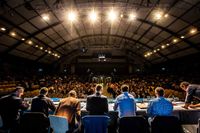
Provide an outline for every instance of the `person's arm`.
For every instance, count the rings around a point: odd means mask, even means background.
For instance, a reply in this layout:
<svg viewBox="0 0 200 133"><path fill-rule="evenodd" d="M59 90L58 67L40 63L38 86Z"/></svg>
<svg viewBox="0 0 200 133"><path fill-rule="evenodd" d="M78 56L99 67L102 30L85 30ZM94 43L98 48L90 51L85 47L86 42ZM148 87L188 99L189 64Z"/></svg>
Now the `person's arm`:
<svg viewBox="0 0 200 133"><path fill-rule="evenodd" d="M184 104L183 108L189 109L188 108L192 100L193 96L195 92L195 89L190 87L190 85L186 92L185 104Z"/></svg>
<svg viewBox="0 0 200 133"><path fill-rule="evenodd" d="M51 110L54 111L56 110L56 108L53 102L54 101L52 101L49 99L48 105Z"/></svg>
<svg viewBox="0 0 200 133"><path fill-rule="evenodd" d="M80 121L81 119L81 106L80 102L77 103L76 112L76 117L77 121Z"/></svg>
<svg viewBox="0 0 200 133"><path fill-rule="evenodd" d="M152 103L154 102L150 101L147 108L147 116L151 117L152 115L152 106L153 104Z"/></svg>
<svg viewBox="0 0 200 133"><path fill-rule="evenodd" d="M116 98L113 108L113 110L116 111L118 107L118 103Z"/></svg>

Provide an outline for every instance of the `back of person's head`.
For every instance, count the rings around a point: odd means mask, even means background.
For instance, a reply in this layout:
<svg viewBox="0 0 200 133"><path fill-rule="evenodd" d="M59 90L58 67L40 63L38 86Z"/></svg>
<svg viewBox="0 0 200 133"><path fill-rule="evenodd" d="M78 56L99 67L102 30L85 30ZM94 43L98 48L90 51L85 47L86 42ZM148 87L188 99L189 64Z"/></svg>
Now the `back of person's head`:
<svg viewBox="0 0 200 133"><path fill-rule="evenodd" d="M14 91L15 94L19 97L21 97L22 96L24 92L24 88L20 86L17 86Z"/></svg>
<svg viewBox="0 0 200 133"><path fill-rule="evenodd" d="M77 97L77 95L76 91L72 90L67 94L71 97Z"/></svg>
<svg viewBox="0 0 200 133"><path fill-rule="evenodd" d="M42 87L39 92L41 96L42 95L47 95L48 91L48 88L44 87Z"/></svg>
<svg viewBox="0 0 200 133"><path fill-rule="evenodd" d="M180 87L182 88L186 87L191 83L184 81L180 83Z"/></svg>
<svg viewBox="0 0 200 133"><path fill-rule="evenodd" d="M98 84L97 84L95 89L96 93L96 94L100 95L102 91L103 87L102 85Z"/></svg>
<svg viewBox="0 0 200 133"><path fill-rule="evenodd" d="M129 90L129 86L127 85L122 85L121 88L122 92L128 92Z"/></svg>
<svg viewBox="0 0 200 133"><path fill-rule="evenodd" d="M164 89L162 87L158 87L155 89L155 93L156 95L161 97L164 96Z"/></svg>

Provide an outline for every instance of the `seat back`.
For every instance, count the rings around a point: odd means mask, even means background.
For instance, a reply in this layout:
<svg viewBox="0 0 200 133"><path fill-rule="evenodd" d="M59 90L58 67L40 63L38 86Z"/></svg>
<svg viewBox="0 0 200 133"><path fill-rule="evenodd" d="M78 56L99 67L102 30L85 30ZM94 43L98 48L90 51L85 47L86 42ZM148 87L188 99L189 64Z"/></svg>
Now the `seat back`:
<svg viewBox="0 0 200 133"><path fill-rule="evenodd" d="M173 116L157 116L152 120L151 125L151 127L152 133L181 133L182 131L181 125L177 117Z"/></svg>
<svg viewBox="0 0 200 133"><path fill-rule="evenodd" d="M22 133L46 133L48 132L49 124L49 120L44 113L38 112L27 112L23 114L20 119L20 129Z"/></svg>
<svg viewBox="0 0 200 133"><path fill-rule="evenodd" d="M104 115L87 115L83 117L82 116L82 121L84 128L84 133L107 133L107 129L108 123L110 118L108 116Z"/></svg>
<svg viewBox="0 0 200 133"><path fill-rule="evenodd" d="M144 117L140 116L131 116L129 117L125 117L119 118L119 133L149 133L149 126L147 121Z"/></svg>
<svg viewBox="0 0 200 133"><path fill-rule="evenodd" d="M57 116L53 115L50 115L49 118L50 122L50 126L53 130L54 133L67 133L65 132L69 130L68 119L67 121L66 117Z"/></svg>

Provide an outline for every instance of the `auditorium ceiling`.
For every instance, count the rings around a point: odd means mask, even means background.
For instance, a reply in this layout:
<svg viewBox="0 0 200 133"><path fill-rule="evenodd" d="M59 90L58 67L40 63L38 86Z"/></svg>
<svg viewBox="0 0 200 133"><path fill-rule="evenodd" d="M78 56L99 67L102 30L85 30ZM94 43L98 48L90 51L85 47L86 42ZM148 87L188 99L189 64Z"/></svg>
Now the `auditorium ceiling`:
<svg viewBox="0 0 200 133"><path fill-rule="evenodd" d="M29 59L38 62L47 63L51 64L66 59L78 58L81 60L85 59L89 60L93 58L99 58L100 62L102 58L105 62L119 59L126 58L126 61L136 63L147 63L154 64L163 62L188 55L200 52L200 0L0 0L0 56L5 58L8 54ZM110 60L104 60L108 55Z"/></svg>

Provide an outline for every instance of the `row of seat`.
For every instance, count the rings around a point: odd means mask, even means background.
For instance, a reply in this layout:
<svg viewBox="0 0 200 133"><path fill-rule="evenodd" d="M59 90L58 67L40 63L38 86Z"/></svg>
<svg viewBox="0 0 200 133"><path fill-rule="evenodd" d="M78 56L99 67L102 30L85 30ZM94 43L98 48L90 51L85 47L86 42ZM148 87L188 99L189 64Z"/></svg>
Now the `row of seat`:
<svg viewBox="0 0 200 133"><path fill-rule="evenodd" d="M123 117L119 119L118 132L119 133L172 133L181 133L183 132L181 126L177 117L173 116L158 116L153 119L150 125L152 126L150 126L145 118L141 116L134 116L130 117ZM23 114L20 120L20 127L21 133L45 133L49 132L50 133L49 126L53 129L54 133L65 133L69 129L67 120L65 117L61 117L52 115L49 116L49 120L43 113L33 112L28 112ZM82 118L82 122L84 133L107 133L107 127L109 127L109 122L110 118L107 116L103 116L87 115L83 117Z"/></svg>

